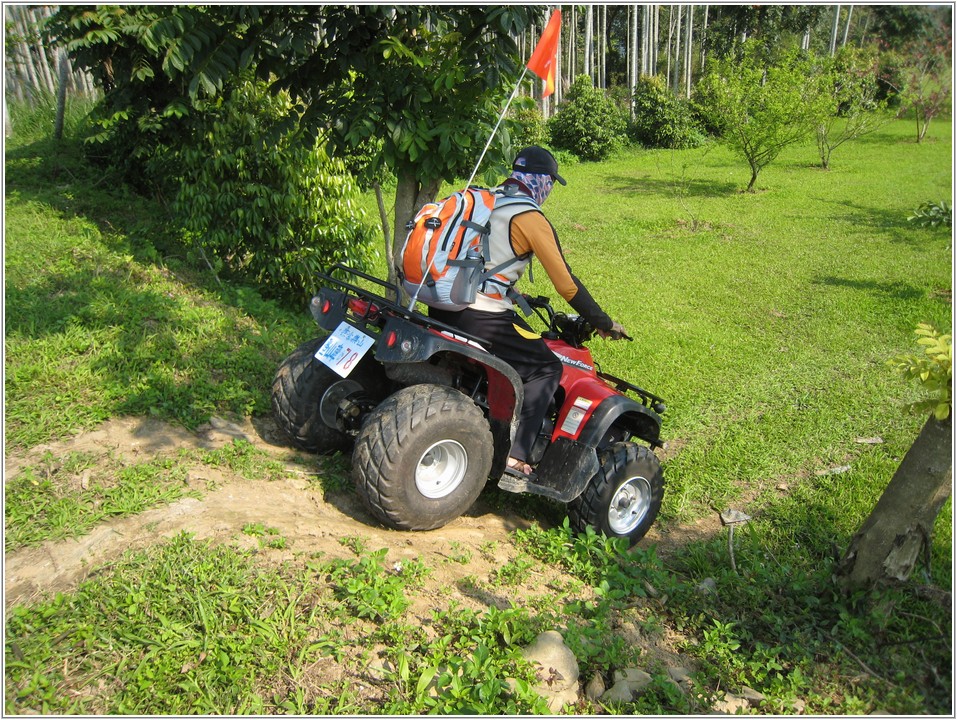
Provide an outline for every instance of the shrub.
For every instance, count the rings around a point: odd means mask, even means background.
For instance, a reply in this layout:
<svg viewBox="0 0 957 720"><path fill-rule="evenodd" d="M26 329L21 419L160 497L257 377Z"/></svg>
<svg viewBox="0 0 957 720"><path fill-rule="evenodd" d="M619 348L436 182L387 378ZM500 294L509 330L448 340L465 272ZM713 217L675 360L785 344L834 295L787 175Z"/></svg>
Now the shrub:
<svg viewBox="0 0 957 720"><path fill-rule="evenodd" d="M292 105L286 95L270 93L265 85L248 81L240 83L226 99L214 101L193 117L193 132L184 136L184 144L170 155L179 171L178 188L173 205L177 218L208 262L234 276L260 284L264 294L299 303L312 289L316 272L336 260L367 268L372 259L371 232L357 203L358 189L340 161L329 159L318 143L306 143L282 125L289 119Z"/></svg>
<svg viewBox="0 0 957 720"><path fill-rule="evenodd" d="M924 227L935 227L939 226L947 228L952 228L952 209L945 199L939 202L927 201L921 204L907 220L917 225Z"/></svg>
<svg viewBox="0 0 957 720"><path fill-rule="evenodd" d="M633 138L647 147L675 149L684 149L698 147L705 139L703 131L695 120L689 103L676 96L666 88L661 78L644 76L639 81L635 89L634 100L634 118L630 127L630 133Z"/></svg>
<svg viewBox="0 0 957 720"><path fill-rule="evenodd" d="M572 152L584 160L601 160L607 157L622 144L628 124L625 115L605 94L601 89L595 88L587 75L580 75L574 82L568 93L568 100L547 123L553 146Z"/></svg>

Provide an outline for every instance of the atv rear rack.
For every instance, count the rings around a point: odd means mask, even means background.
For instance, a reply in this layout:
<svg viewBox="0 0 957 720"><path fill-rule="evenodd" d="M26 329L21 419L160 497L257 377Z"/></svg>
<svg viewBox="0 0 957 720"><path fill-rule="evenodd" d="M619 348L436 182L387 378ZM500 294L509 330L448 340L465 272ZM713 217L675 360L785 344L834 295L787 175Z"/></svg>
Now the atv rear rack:
<svg viewBox="0 0 957 720"><path fill-rule="evenodd" d="M382 288L384 292L393 294L394 298L400 298L398 286L341 263L335 263L325 272L317 272L318 277L326 283L336 286L342 290L352 293L378 306L380 310L384 309L393 315L399 316L411 322L457 336L478 344L484 349L488 350L489 342L414 310L410 310L397 302L347 281L334 277L331 273L338 271L357 276ZM370 313L368 308L363 320L368 321Z"/></svg>

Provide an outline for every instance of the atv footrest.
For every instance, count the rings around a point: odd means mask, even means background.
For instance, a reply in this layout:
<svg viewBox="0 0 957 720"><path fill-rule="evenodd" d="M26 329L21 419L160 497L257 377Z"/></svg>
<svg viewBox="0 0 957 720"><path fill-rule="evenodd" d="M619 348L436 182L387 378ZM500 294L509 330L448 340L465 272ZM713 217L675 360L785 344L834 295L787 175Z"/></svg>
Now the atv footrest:
<svg viewBox="0 0 957 720"><path fill-rule="evenodd" d="M505 473L498 483L498 487L503 490L516 493L529 493L544 496L559 502L569 502L583 492L589 481L599 470L599 462L595 448L564 438L558 438L549 447L535 470L536 482Z"/></svg>

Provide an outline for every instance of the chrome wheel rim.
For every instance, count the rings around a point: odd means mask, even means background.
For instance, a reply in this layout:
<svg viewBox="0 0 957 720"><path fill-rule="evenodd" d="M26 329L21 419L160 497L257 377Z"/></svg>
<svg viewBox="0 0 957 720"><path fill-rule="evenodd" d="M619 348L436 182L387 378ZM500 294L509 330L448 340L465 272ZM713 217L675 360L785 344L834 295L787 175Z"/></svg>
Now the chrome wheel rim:
<svg viewBox="0 0 957 720"><path fill-rule="evenodd" d="M608 524L610 529L618 535L627 535L636 529L644 519L651 505L652 492L650 482L642 476L637 476L631 478L619 485L609 505L608 514Z"/></svg>
<svg viewBox="0 0 957 720"><path fill-rule="evenodd" d="M424 496L431 499L439 499L448 496L461 484L465 476L468 464L468 458L465 448L456 440L443 440L433 444L424 452L416 466L415 475L415 484L418 491Z"/></svg>

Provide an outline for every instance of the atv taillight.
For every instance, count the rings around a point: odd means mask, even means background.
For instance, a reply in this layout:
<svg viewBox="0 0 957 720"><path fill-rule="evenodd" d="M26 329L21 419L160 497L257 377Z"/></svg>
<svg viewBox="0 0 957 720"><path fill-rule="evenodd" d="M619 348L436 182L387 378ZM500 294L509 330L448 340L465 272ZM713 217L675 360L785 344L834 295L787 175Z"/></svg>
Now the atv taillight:
<svg viewBox="0 0 957 720"><path fill-rule="evenodd" d="M327 299L323 302L321 310L322 314L326 314L330 311L331 307L331 302Z"/></svg>
<svg viewBox="0 0 957 720"><path fill-rule="evenodd" d="M391 349L395 346L397 339L397 333L394 331L390 331L387 336L386 341L386 346Z"/></svg>
<svg viewBox="0 0 957 720"><path fill-rule="evenodd" d="M361 317L374 317L378 314L379 310L377 306L370 302L362 300L358 298L352 298L348 300L347 304L350 310Z"/></svg>

